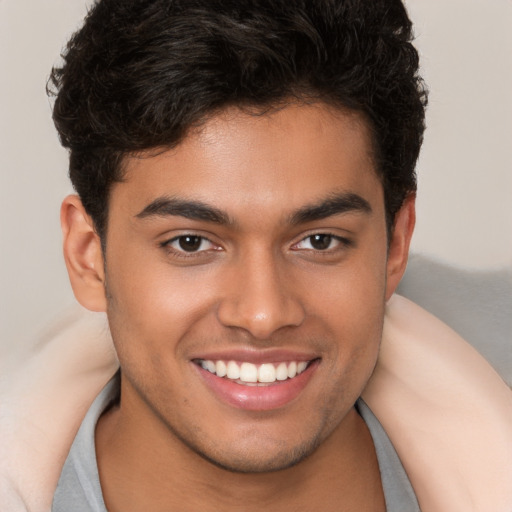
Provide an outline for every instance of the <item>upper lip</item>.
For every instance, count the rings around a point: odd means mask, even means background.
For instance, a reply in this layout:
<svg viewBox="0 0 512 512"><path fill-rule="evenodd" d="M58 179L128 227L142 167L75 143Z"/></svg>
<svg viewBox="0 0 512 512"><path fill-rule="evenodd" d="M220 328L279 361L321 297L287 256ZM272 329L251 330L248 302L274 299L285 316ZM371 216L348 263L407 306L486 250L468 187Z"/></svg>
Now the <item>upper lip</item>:
<svg viewBox="0 0 512 512"><path fill-rule="evenodd" d="M265 349L259 349L239 348L237 349L229 349L198 353L191 357L191 360L233 361L248 362L253 364L276 363L294 361L298 362L305 361L307 362L319 358L318 354L297 350L277 348Z"/></svg>

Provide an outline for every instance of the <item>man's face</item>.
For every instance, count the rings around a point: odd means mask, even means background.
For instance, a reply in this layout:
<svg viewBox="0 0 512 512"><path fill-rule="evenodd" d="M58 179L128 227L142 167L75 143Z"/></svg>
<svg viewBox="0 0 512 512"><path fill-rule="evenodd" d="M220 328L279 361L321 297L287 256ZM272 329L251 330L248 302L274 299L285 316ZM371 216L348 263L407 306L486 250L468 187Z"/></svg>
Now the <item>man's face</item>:
<svg viewBox="0 0 512 512"><path fill-rule="evenodd" d="M322 105L294 106L256 117L232 108L211 119L174 150L127 161L125 180L113 186L110 202L106 257L106 280L109 322L122 369L121 412L143 431L149 425L160 424L173 439L222 466L238 471L268 471L286 467L304 458L342 424L374 368L380 343L385 299L393 291L387 288L387 240L382 186L375 172L367 129L357 116L344 114Z"/></svg>

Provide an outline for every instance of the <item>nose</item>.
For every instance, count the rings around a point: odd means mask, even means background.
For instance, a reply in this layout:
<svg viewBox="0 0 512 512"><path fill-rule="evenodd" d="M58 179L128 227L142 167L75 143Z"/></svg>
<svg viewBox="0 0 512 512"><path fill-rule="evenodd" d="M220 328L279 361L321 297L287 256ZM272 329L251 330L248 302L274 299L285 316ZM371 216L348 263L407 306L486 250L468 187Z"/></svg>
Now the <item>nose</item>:
<svg viewBox="0 0 512 512"><path fill-rule="evenodd" d="M223 297L218 308L218 319L224 326L241 328L250 333L255 339L268 340L275 332L284 327L295 327L301 325L305 317L305 312L293 282L276 259L270 255L264 255L260 254L245 258L234 264L230 272L225 276Z"/></svg>

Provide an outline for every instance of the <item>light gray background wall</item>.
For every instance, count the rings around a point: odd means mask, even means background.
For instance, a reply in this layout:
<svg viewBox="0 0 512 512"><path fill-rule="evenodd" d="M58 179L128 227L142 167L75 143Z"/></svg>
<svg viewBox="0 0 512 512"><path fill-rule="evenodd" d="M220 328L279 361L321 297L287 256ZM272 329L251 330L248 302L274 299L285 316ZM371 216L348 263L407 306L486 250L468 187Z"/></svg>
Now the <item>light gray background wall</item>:
<svg viewBox="0 0 512 512"><path fill-rule="evenodd" d="M477 268L512 266L512 0L407 0L407 4L416 28L424 75L431 89L427 134L419 166L418 222L412 250L429 254L453 264ZM77 26L86 10L86 0L0 0L0 353L24 348L37 339L37 333L73 301L61 256L59 218L60 200L71 190L66 177L66 154L60 147L50 119L50 107L44 91L46 78L65 41Z"/></svg>

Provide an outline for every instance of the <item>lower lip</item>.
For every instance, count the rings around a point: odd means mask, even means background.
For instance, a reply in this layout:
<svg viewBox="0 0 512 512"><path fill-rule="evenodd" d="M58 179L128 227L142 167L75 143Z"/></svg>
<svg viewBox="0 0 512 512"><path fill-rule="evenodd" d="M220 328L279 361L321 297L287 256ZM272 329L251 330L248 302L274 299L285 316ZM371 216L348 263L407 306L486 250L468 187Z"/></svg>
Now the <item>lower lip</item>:
<svg viewBox="0 0 512 512"><path fill-rule="evenodd" d="M208 387L221 401L225 402L234 407L247 410L259 411L263 411L275 409L285 406L296 398L304 389L313 375L319 363L318 361L313 361L301 374L291 379L286 380L264 385L243 385L229 379L219 377L193 363Z"/></svg>

